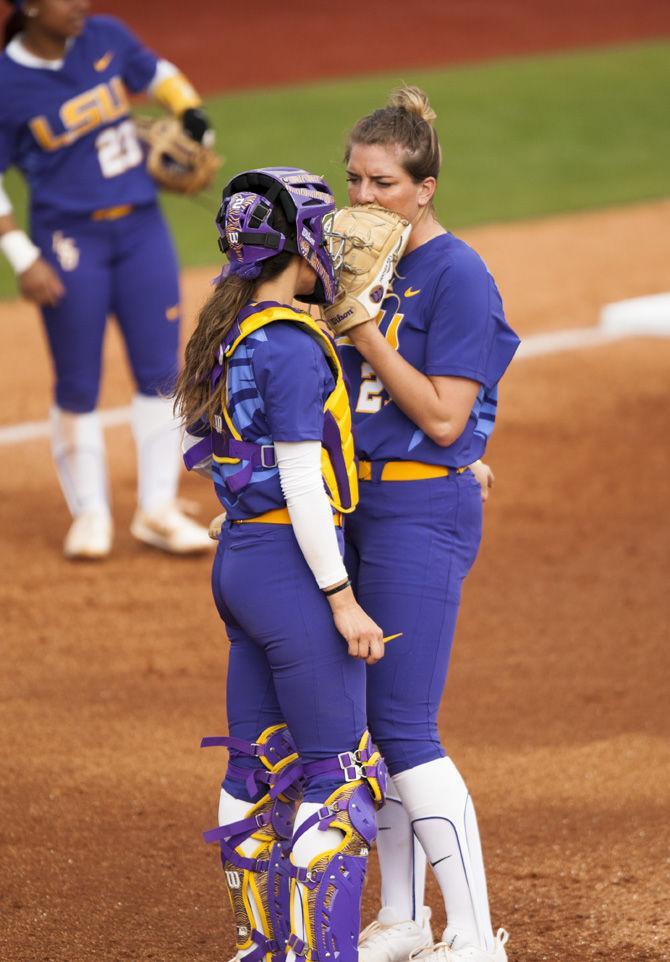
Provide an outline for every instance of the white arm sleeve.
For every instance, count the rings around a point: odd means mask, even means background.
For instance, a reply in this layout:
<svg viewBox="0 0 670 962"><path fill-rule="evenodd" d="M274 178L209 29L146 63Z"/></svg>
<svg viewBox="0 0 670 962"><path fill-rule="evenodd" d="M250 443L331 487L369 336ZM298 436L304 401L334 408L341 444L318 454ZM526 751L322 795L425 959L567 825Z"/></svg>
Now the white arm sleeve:
<svg viewBox="0 0 670 962"><path fill-rule="evenodd" d="M299 442L275 442L274 446L282 489L298 544L320 588L324 588L346 580L347 573L341 556L331 509L324 487L321 471L321 443L317 441Z"/></svg>
<svg viewBox="0 0 670 962"><path fill-rule="evenodd" d="M12 213L12 204L3 186L3 175L0 173L0 216L5 216Z"/></svg>

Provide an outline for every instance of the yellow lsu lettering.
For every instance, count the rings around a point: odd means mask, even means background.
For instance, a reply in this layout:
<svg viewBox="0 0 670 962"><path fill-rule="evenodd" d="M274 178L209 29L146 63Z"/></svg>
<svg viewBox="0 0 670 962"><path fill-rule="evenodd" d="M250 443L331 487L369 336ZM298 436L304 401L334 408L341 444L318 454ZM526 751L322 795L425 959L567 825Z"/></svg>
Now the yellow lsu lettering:
<svg viewBox="0 0 670 962"><path fill-rule="evenodd" d="M65 102L60 109L59 116L65 130L62 134L55 134L45 116L38 116L30 121L29 126L36 140L44 150L54 151L71 144L104 124L112 122L127 114L129 107L124 85L119 77L114 77L107 83L103 83Z"/></svg>
<svg viewBox="0 0 670 962"><path fill-rule="evenodd" d="M396 293L390 293L385 300L385 308L376 316L375 321L381 332L396 352L399 348L399 328L404 318L404 314L399 311L400 305L400 299Z"/></svg>
<svg viewBox="0 0 670 962"><path fill-rule="evenodd" d="M385 333L385 337L396 352L399 347L398 331L401 323L404 318L404 315L400 313L396 313L392 318Z"/></svg>

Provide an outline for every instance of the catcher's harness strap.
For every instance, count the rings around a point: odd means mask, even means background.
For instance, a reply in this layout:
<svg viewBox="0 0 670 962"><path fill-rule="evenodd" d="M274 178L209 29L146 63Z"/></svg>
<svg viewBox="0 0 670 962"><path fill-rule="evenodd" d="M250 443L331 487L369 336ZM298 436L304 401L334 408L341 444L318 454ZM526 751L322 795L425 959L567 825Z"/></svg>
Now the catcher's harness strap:
<svg viewBox="0 0 670 962"><path fill-rule="evenodd" d="M453 468L416 461L390 461L384 462L358 461L358 476L360 481L399 481L422 480L444 477L454 474L460 474L467 470L467 466L457 468Z"/></svg>

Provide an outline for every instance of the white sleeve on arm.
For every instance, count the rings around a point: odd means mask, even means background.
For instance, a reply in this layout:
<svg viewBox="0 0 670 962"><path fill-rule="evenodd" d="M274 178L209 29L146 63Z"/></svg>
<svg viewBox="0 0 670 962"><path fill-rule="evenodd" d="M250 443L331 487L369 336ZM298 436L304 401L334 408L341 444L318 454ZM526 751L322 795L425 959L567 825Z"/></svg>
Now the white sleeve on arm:
<svg viewBox="0 0 670 962"><path fill-rule="evenodd" d="M321 471L321 441L285 442L276 441L274 445L282 490L285 497L296 538L304 557L321 589L346 580L347 574L340 552L330 504L325 491Z"/></svg>
<svg viewBox="0 0 670 962"><path fill-rule="evenodd" d="M0 172L0 216L6 216L12 213L13 208L10 200L3 186L3 174Z"/></svg>
<svg viewBox="0 0 670 962"><path fill-rule="evenodd" d="M16 275L20 275L34 264L40 256L40 250L22 229L14 227L0 235L0 250L8 260L11 267ZM12 214L12 205L3 187L2 174L0 174L0 216L7 216Z"/></svg>

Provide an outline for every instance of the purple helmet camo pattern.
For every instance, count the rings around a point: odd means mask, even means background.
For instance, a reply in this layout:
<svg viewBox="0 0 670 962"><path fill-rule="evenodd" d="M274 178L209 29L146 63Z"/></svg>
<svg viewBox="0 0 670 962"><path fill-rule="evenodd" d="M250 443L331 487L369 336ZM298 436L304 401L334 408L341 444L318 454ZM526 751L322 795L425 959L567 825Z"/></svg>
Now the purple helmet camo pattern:
<svg viewBox="0 0 670 962"><path fill-rule="evenodd" d="M297 297L305 303L332 304L336 291L334 268L324 240L324 219L332 215L335 209L334 196L325 180L300 168L269 167L242 172L233 178L223 190L222 201L216 218L220 249L229 259L229 271L251 280L259 276L263 261L283 251L297 253L307 261L318 276L313 293ZM287 237L271 225L274 206L279 205L293 229Z"/></svg>

